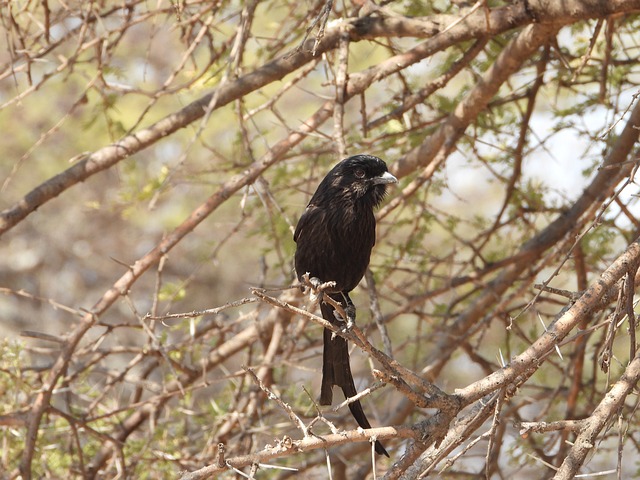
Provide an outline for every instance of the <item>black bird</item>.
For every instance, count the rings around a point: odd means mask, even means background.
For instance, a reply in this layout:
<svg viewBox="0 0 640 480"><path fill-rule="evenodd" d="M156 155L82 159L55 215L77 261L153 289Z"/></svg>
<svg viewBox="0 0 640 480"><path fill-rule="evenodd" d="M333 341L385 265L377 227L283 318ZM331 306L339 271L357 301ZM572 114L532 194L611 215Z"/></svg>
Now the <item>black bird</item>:
<svg viewBox="0 0 640 480"><path fill-rule="evenodd" d="M305 273L321 282L335 282L335 287L323 292L341 304L348 318L347 323L355 321L355 308L349 294L361 280L369 264L371 251L375 243L375 233L376 223L373 211L384 198L387 184L398 182L396 178L388 172L385 162L377 157L369 155L356 155L340 161L321 182L297 224L294 236L297 247L295 255L295 267L299 280ZM323 372L320 400L320 405L331 405L333 384L339 386L347 399L357 394L350 366L347 340L324 329ZM345 321L331 305L320 300L320 305L323 318L341 328L346 326ZM367 429L372 428L358 400L349 404L350 410L360 427ZM382 444L376 440L375 449L377 453L389 456Z"/></svg>

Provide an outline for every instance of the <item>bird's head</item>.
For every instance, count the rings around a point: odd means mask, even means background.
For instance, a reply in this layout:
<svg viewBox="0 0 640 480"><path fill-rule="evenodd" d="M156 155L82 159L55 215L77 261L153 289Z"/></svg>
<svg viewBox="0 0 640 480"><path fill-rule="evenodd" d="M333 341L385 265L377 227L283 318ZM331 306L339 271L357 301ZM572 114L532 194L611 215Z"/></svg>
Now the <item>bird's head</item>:
<svg viewBox="0 0 640 480"><path fill-rule="evenodd" d="M328 182L325 187L344 199L348 198L353 201L363 200L375 207L382 201L386 192L386 185L397 182L396 177L389 173L385 162L378 157L363 154L350 157L341 161L331 170L322 183Z"/></svg>

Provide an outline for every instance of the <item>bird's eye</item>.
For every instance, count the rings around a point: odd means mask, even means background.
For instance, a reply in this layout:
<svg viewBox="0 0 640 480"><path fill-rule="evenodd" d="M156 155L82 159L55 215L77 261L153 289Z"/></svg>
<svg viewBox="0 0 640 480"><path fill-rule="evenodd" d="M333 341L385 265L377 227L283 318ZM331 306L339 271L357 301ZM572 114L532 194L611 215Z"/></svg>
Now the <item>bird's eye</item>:
<svg viewBox="0 0 640 480"><path fill-rule="evenodd" d="M358 178L364 178L365 174L365 171L362 169L359 168L354 171L354 175Z"/></svg>

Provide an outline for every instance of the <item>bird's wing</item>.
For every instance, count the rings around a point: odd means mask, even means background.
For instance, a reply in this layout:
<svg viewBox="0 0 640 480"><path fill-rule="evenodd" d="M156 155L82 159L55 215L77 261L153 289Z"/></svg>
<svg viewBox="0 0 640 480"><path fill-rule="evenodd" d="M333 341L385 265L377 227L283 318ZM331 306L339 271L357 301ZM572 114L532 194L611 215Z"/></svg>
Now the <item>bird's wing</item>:
<svg viewBox="0 0 640 480"><path fill-rule="evenodd" d="M322 214L320 209L316 205L309 204L303 213L298 222L293 237L295 243L300 236L301 232L307 227L313 224L313 222L318 220L318 216Z"/></svg>

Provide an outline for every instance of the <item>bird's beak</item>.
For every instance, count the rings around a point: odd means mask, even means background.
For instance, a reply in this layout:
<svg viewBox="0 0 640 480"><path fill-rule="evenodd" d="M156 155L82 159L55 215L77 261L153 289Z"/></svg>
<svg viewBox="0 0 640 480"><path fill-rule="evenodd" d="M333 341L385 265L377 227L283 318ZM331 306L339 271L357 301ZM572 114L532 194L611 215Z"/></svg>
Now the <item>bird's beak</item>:
<svg viewBox="0 0 640 480"><path fill-rule="evenodd" d="M388 172L384 172L381 176L375 177L372 180L373 184L385 184L396 183L398 182L397 178L390 173Z"/></svg>

